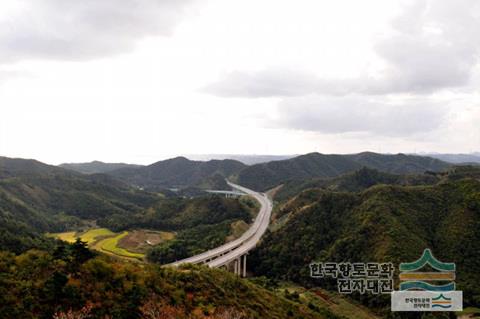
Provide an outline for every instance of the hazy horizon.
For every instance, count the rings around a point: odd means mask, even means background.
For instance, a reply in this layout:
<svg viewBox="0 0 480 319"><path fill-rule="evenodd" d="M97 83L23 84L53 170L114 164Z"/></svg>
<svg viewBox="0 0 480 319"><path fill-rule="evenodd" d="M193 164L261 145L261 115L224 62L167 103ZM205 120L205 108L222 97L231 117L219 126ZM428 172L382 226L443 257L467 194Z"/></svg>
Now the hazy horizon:
<svg viewBox="0 0 480 319"><path fill-rule="evenodd" d="M181 154L250 154L357 153L366 150L382 153L469 153L480 150L480 43L471 40L480 37L479 2L474 0L450 1L375 0L364 2L343 0L333 2L223 1L217 0L145 1L131 0L119 6L116 1L41 1L7 0L0 3L0 154L11 157L34 158L48 163L87 162L96 159L108 162L147 163Z"/></svg>
<svg viewBox="0 0 480 319"><path fill-rule="evenodd" d="M387 153L385 152L381 153L368 150L361 151L363 152L347 153L330 153L314 151L300 154L180 154L164 157L143 162L107 161L102 160L97 158L85 161L48 162L35 158L31 158L13 157L0 154L0 157L19 158L37 160L46 164L57 166L64 164L84 164L96 162L111 164L148 165L161 161L180 157L184 157L190 160L197 161L221 160L228 159L234 159L248 165L270 161L281 160L311 153L319 153L327 155L345 155L362 153L367 152L371 152L386 155L393 155L400 154L424 156L432 156L432 157L444 155L451 156L472 156L480 159L480 152L462 153L429 153L425 152L409 153L404 153L400 152L396 153Z"/></svg>

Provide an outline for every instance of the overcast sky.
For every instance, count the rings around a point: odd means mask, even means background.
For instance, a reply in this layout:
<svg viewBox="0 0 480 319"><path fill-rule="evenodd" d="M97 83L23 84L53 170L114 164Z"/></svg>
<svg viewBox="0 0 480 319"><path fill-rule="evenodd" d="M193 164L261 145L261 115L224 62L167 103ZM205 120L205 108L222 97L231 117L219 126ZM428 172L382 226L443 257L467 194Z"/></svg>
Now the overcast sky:
<svg viewBox="0 0 480 319"><path fill-rule="evenodd" d="M0 5L0 156L34 158L51 164L97 160L145 164L181 154L298 154L316 151L324 153L352 153L367 150L379 152L433 152L456 153L480 151L480 1L476 0L388 0L337 0L333 1L231 0L1 0Z"/></svg>

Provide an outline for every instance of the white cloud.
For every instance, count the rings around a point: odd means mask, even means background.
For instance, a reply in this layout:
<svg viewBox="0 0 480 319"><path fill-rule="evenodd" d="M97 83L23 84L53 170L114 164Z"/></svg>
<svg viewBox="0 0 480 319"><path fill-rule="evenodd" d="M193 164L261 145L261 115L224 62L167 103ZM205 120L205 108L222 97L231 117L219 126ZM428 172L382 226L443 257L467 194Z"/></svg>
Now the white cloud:
<svg viewBox="0 0 480 319"><path fill-rule="evenodd" d="M205 92L224 97L264 97L287 96L299 96L309 94L316 91L322 84L321 79L317 78L314 74L291 69L272 68L249 73L236 71L225 74L222 79L215 83L210 84L203 88ZM339 86L335 89L340 93L342 88ZM333 91L333 87L329 88ZM328 83L323 84L328 86Z"/></svg>
<svg viewBox="0 0 480 319"><path fill-rule="evenodd" d="M154 36L159 35L170 36L174 28L184 16L185 12L193 0L122 0L121 2L113 0L49 0L35 1L19 0L16 9L6 17L0 19L0 63L8 63L28 59L84 60L108 56L132 50L138 40L147 36Z"/></svg>
<svg viewBox="0 0 480 319"><path fill-rule="evenodd" d="M404 0L333 1L223 0L194 1L110 0L3 0L0 4L0 76L4 82L0 87L0 155L37 158L51 163L94 160L136 162L146 163L183 153L261 153L283 154L315 151L335 153L359 152L368 149L387 152L450 151L460 152L480 149L478 108L479 65L470 82L470 65L476 61L478 26L477 7L471 2L436 1L424 7L420 0L417 9L406 9L392 22ZM213 94L198 91L203 88Z"/></svg>
<svg viewBox="0 0 480 319"><path fill-rule="evenodd" d="M379 136L408 136L428 133L444 125L449 109L446 105L427 99L408 99L401 101L382 98L366 98L358 96L337 97L307 96L303 97L286 99L279 104L278 111L278 118L272 122L280 126L298 130L313 131L330 134L347 133L366 133Z"/></svg>
<svg viewBox="0 0 480 319"><path fill-rule="evenodd" d="M348 78L335 78L321 76L314 72L308 72L290 69L270 67L252 72L234 71L227 74L204 89L208 92L220 96L266 97L275 96L300 96L313 93L335 95L342 95L351 93L372 95L381 94L404 93L422 94L435 92L443 89L463 87L469 83L480 56L480 42L473 40L480 38L480 3L475 0L450 1L446 0L419 0L408 6L404 10L391 24L392 31L377 39L373 46L374 51L381 60L372 62L377 66Z"/></svg>

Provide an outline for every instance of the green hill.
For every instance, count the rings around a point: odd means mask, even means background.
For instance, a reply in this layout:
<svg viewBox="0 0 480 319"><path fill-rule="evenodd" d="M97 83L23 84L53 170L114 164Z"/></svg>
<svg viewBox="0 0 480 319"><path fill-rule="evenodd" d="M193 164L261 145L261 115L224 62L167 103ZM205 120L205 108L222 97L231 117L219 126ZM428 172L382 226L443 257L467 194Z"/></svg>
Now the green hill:
<svg viewBox="0 0 480 319"><path fill-rule="evenodd" d="M87 174L91 174L106 173L110 172L114 170L125 168L137 168L142 166L140 165L129 164L121 163L106 163L99 161L94 161L87 163L66 163L59 165L60 167L71 170L76 171L80 173Z"/></svg>
<svg viewBox="0 0 480 319"><path fill-rule="evenodd" d="M48 165L35 160L27 159L2 157L0 157L0 178L17 177L22 177L38 174L50 174L55 173L64 172L64 170L55 166Z"/></svg>
<svg viewBox="0 0 480 319"><path fill-rule="evenodd" d="M0 252L0 317L5 319L22 318L52 318L55 313L58 318L140 318L185 319L189 318L208 319L236 318L240 319L265 318L277 319L288 318L309 319L338 318L327 311L322 309L311 310L306 305L288 300L237 276L225 271L200 267L190 267L178 269L162 268L152 265L141 265L114 260L105 256L94 257L78 243L71 246L60 246L51 254L39 251L31 251L18 256Z"/></svg>
<svg viewBox="0 0 480 319"><path fill-rule="evenodd" d="M175 239L167 241L150 249L148 256L149 261L163 264L168 263L191 256L224 244L226 240L234 231L232 224L239 221L249 224L257 206L250 206L248 201L209 195L209 196L189 199L183 198L175 198L163 199L147 209L131 215L113 215L103 220L99 224L110 229L117 231L128 229L156 229L164 231L172 231L177 233Z"/></svg>
<svg viewBox="0 0 480 319"><path fill-rule="evenodd" d="M219 177L224 178L237 173L247 166L237 161L229 160L191 161L184 157L178 157L158 162L147 166L136 168L126 168L115 170L108 173L131 184L139 186L148 189L175 188L181 188L195 186L204 188L204 189L221 187L226 189L228 185L219 181Z"/></svg>
<svg viewBox="0 0 480 319"><path fill-rule="evenodd" d="M344 155L363 166L375 169L381 171L396 174L407 174L422 173L426 171L441 171L451 166L450 164L434 158L425 156L398 154L393 155L387 154L381 154L370 152L363 152L358 154Z"/></svg>
<svg viewBox="0 0 480 319"><path fill-rule="evenodd" d="M332 178L361 169L363 167L374 169L387 173L400 174L414 174L423 173L426 171L440 171L449 167L449 164L436 159L425 157L400 154L392 155L379 154L368 152L350 155L328 155L316 153L312 153L281 161L274 161L266 163L249 166L236 174L235 179L239 184L258 190L265 190L291 180L302 180L316 178Z"/></svg>
<svg viewBox="0 0 480 319"><path fill-rule="evenodd" d="M84 175L53 166L30 160L1 158L0 171L0 248L7 249L18 253L33 247L44 247L48 241L41 235L45 232L59 232L74 228L84 224L84 220L100 220L113 214L120 215L131 214L152 205L158 200L158 196L133 189L126 184L105 175Z"/></svg>
<svg viewBox="0 0 480 319"><path fill-rule="evenodd" d="M248 222L250 218L249 208L236 199L229 199L211 195L209 196L189 199L185 198L169 198L160 200L146 209L140 210L133 214L113 214L101 221L100 225L104 226L117 231L132 228L148 228L173 231L189 228L204 224L209 225L232 219L240 219Z"/></svg>
<svg viewBox="0 0 480 319"><path fill-rule="evenodd" d="M426 185L431 185L437 183L441 178L439 174L428 173L426 174L409 174L403 175L386 173L373 169L363 167L362 169L333 178L317 178L302 180L290 180L284 183L282 187L276 192L275 199L278 201L283 201L294 196L304 190L311 188L320 188L335 191L341 191L356 192L364 190L375 185L383 184L388 185L401 185L405 186Z"/></svg>
<svg viewBox="0 0 480 319"><path fill-rule="evenodd" d="M31 165L25 165L23 160L9 160L10 167L4 166L2 171L4 175L0 180L0 192L11 201L29 208L34 211L42 212L47 218L61 213L79 218L94 219L105 217L117 213L132 212L151 205L157 200L158 196L131 188L130 186L111 177L99 174L85 175L36 162ZM20 165L14 166L14 161Z"/></svg>
<svg viewBox="0 0 480 319"><path fill-rule="evenodd" d="M480 261L477 254L480 249L480 188L479 171L471 168L457 168L445 175L438 184L430 186L400 186L378 185L359 193L345 192L337 192L319 189L306 190L280 208L279 215L283 216L283 224L265 238L250 260L257 275L265 275L275 278L294 281L307 286L329 284L322 281L315 281L309 277L309 263L313 261L392 262L398 267L398 263L416 260L425 248L430 248L440 260L456 262L457 266L457 282L459 289L464 291L464 300L466 305L478 305L480 301L480 290L477 284L480 280Z"/></svg>
<svg viewBox="0 0 480 319"><path fill-rule="evenodd" d="M223 241L231 232L229 225L235 221L242 220L249 223L250 209L238 200L209 195L198 198L167 197L133 188L126 183L107 175L99 174L86 175L35 161L2 158L0 185L0 248L19 253L31 248L38 247L44 248L52 243L41 234L48 232L62 232L87 228L93 225L109 228L116 231L139 228L166 230L187 232L198 232L197 226L210 226L211 232L210 241L200 239L185 246L190 250L200 247L209 247Z"/></svg>

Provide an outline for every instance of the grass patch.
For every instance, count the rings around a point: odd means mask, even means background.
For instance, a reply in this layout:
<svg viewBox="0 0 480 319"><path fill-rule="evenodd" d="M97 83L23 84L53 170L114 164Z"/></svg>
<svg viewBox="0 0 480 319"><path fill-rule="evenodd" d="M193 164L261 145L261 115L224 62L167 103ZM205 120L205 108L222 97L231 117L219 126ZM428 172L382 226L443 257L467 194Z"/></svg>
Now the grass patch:
<svg viewBox="0 0 480 319"><path fill-rule="evenodd" d="M142 260L145 254L133 252L118 246L120 240L130 234L127 230L119 234L113 232L106 228L98 228L94 229L91 229L81 234L75 231L60 233L53 233L45 234L49 237L53 237L68 242L73 243L78 238L87 243L91 249L94 249L121 257L134 258ZM175 236L173 233L161 232L161 237L170 239Z"/></svg>
<svg viewBox="0 0 480 319"><path fill-rule="evenodd" d="M118 242L123 238L128 235L128 231L121 232L121 234L101 240L94 246L99 248L102 250L118 256L139 259L143 259L144 254L136 253L131 252L125 249L118 246Z"/></svg>
<svg viewBox="0 0 480 319"><path fill-rule="evenodd" d="M99 240L99 239L116 235L115 233L106 228L97 228L95 229L91 229L85 232L81 233L74 231L59 233L51 233L45 234L49 237L55 238L71 243L75 242L77 238L79 238L88 244L93 248L93 244Z"/></svg>
<svg viewBox="0 0 480 319"><path fill-rule="evenodd" d="M91 229L84 233L80 235L81 240L86 242L90 245L96 242L99 238L100 237L108 237L113 236L116 234L115 233L106 228L99 228L97 229Z"/></svg>
<svg viewBox="0 0 480 319"><path fill-rule="evenodd" d="M71 243L75 242L75 241L78 236L76 236L77 232L73 231L72 232L56 233L47 233L46 236L51 238L55 238Z"/></svg>

